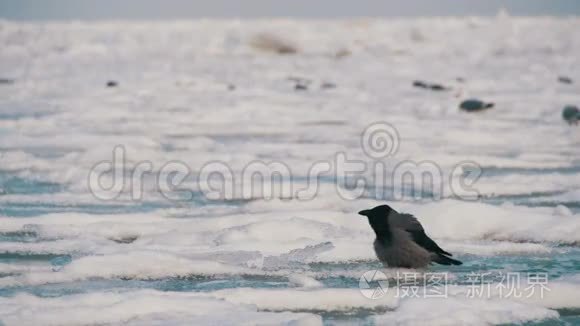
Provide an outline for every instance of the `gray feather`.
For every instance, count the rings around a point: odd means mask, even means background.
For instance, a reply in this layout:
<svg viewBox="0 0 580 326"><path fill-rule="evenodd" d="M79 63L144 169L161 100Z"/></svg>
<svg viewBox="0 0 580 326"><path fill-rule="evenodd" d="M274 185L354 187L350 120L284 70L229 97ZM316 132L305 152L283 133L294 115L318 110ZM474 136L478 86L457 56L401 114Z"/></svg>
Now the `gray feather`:
<svg viewBox="0 0 580 326"><path fill-rule="evenodd" d="M388 220L391 228L400 228L406 230L413 230L424 231L423 227L417 219L413 215L409 214L399 213L392 211L389 215Z"/></svg>
<svg viewBox="0 0 580 326"><path fill-rule="evenodd" d="M429 252L415 243L407 232L400 229L392 230L391 243L383 243L377 238L374 243L374 247L377 258L386 265L392 267L417 268L422 268L427 266L431 262L432 256Z"/></svg>

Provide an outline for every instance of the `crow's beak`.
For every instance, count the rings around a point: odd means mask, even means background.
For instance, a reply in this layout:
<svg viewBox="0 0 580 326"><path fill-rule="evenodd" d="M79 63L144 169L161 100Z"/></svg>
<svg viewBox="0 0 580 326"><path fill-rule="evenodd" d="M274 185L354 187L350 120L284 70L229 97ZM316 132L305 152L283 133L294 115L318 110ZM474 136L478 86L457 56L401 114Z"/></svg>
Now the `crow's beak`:
<svg viewBox="0 0 580 326"><path fill-rule="evenodd" d="M368 210L363 210L359 212L358 213L358 214L364 216L369 216L367 215L371 212Z"/></svg>

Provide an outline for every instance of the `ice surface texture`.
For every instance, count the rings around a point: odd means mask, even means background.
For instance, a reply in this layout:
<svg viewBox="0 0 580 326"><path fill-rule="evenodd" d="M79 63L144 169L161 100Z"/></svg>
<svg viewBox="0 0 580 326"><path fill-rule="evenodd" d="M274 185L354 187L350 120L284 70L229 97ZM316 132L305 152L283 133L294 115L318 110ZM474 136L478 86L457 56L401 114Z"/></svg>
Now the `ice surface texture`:
<svg viewBox="0 0 580 326"><path fill-rule="evenodd" d="M577 128L562 121L561 108L580 101L577 85L557 82L558 75L580 80L580 21L576 18L500 18L449 18L321 21L263 20L250 21L208 20L173 22L70 22L30 23L0 22L0 79L11 81L0 84L0 321L6 325L153 324L318 324L344 321L383 324L435 325L500 324L556 319L578 322L580 258L580 139ZM205 163L221 160L237 173L254 160L282 162L290 167L298 185L304 185L311 165L344 152L352 159L372 162L360 147L360 135L367 125L384 120L394 126L401 137L398 152L382 161L391 169L403 160L434 162L447 174L461 161L476 161L484 170L476 185L479 201L461 201L445 190L440 201L391 201L392 188L377 200L372 183L362 199L346 200L337 195L334 177L323 178L315 198L308 200L234 196L225 202L206 199L194 180ZM366 299L359 291L359 277L366 271L379 268L372 249L373 232L355 212L387 201L397 210L416 214L430 236L465 263L461 268L449 269L451 287L448 299L396 298L392 289L380 300ZM125 191L116 201L103 201L91 195L86 176L96 163L110 159L116 145L124 146L128 166L148 160L156 173L169 161L178 160L191 167L191 176L183 185L182 200L168 200L159 194L151 176L144 181L142 199L134 202ZM547 272L552 292L544 298L464 298L468 273ZM474 97L495 103L495 108L475 115L459 112L459 102ZM413 87L413 80L427 80L450 88L445 92L433 92ZM385 273L392 282L400 271L386 269Z"/></svg>

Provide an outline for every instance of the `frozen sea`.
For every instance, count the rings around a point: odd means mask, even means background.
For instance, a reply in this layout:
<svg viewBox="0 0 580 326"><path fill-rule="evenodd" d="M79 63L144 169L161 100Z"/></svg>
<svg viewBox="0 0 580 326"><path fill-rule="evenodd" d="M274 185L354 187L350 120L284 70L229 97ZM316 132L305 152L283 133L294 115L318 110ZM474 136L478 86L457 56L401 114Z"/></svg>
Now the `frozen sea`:
<svg viewBox="0 0 580 326"><path fill-rule="evenodd" d="M453 325L476 324L580 325L580 128L563 123L560 111L565 104L580 104L580 20L576 18L512 18L505 14L489 18L437 18L381 20L207 20L172 22L66 22L32 23L0 22L0 325L202 325L273 324ZM228 198L210 198L197 181L205 165L213 161L229 168L235 178L252 162L280 162L291 169L294 188L307 184L310 167L317 162L334 162L338 152L365 163L382 162L389 176L401 162L432 162L446 177L435 180L432 190L421 190L416 198L399 198L405 185L372 182L350 199L355 179L321 175L315 194L306 198L291 194L240 196L250 186L238 183ZM434 266L418 275L419 282L426 279L424 272L446 275L445 297L421 295L426 288L419 285L419 295L403 295L411 271L381 268L372 251L373 232L357 211L384 203L417 216L431 237L465 263L461 266ZM125 157L121 180L106 172L103 180L124 184L118 197L106 200L90 191L89 176L99 162L112 161L114 148L122 148ZM361 135L367 126L383 121L396 128L399 146L386 157L372 158L361 147ZM189 166L187 179L162 193L155 176L172 162ZM379 269L386 277L380 298L368 299L359 289L362 274ZM449 191L450 180L470 174L455 167L473 161L483 173L465 192ZM476 114L458 112L458 102L471 96L494 102L496 108ZM412 87L413 80L436 82L451 88L444 92ZM141 163L152 169L136 187L129 177ZM296 53L281 54L259 45L275 39ZM485 275L482 285L489 293L473 296L473 275ZM501 292L507 275L522 276L510 293ZM539 280L546 280L547 292L528 293ZM366 180L377 180L374 171L365 171ZM572 84L557 81L562 76L572 79ZM117 81L116 87L106 87L107 81ZM475 189L478 197L463 197Z"/></svg>

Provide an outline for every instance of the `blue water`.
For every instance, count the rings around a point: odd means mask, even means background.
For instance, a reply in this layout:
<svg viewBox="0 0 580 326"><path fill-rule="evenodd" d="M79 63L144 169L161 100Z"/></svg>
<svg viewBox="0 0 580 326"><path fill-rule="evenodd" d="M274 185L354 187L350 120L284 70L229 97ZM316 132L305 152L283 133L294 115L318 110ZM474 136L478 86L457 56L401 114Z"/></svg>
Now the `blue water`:
<svg viewBox="0 0 580 326"><path fill-rule="evenodd" d="M17 286L0 288L0 296L10 297L20 293L27 293L42 297L56 297L100 291L122 291L140 289L152 289L161 291L194 292L209 292L217 290L243 287L260 288L287 288L295 286L282 276L248 276L241 275L230 277L208 277L200 276L153 279L97 279L31 286ZM562 253L536 256L525 255L495 256L459 255L455 257L465 263L461 266L453 268L454 279L449 284L469 285L469 278L472 273L487 274L486 282L502 282L501 276L508 272L518 272L523 274L546 273L551 281L564 276L580 273L580 247L564 246L553 245ZM47 214L64 213L111 214L149 212L170 207L172 203L160 201L146 202L129 205L116 205L108 203L96 204L9 203L0 205L0 215L17 218L41 217ZM295 268L315 272L319 274L318 280L328 288L359 288L359 277L332 276L333 272L355 269L364 270L380 269L381 265L375 261L361 261L349 263L318 263L293 266ZM26 179L4 171L0 176L0 187L8 194L55 194L66 191L66 186L50 182ZM80 256L74 254L42 254L3 252L0 256L0 263L10 264L27 263L38 263L52 266L52 270L56 272ZM332 312L321 312L324 322L329 325L339 323L373 324L368 318L378 311L352 311L347 314ZM0 242L18 243L51 241L38 237L33 227L25 231L0 233ZM561 317L557 320L526 323L526 325L567 325L580 324L580 310L559 310ZM519 205L544 206L540 204L531 205L527 200L551 194L542 193L518 196L501 196L482 199L483 202L500 204L506 201L511 201ZM229 205L235 207L243 207L248 201L219 202L199 201L182 203L180 208L211 205ZM574 210L580 206L580 202L564 203L551 202L548 206L563 204ZM447 272L448 268L444 266L433 266L429 272ZM489 173L499 174L515 172L497 170ZM389 286L397 286L396 281L390 281ZM14 275L13 274L0 274L0 278ZM545 171L527 171L531 173L541 173Z"/></svg>

